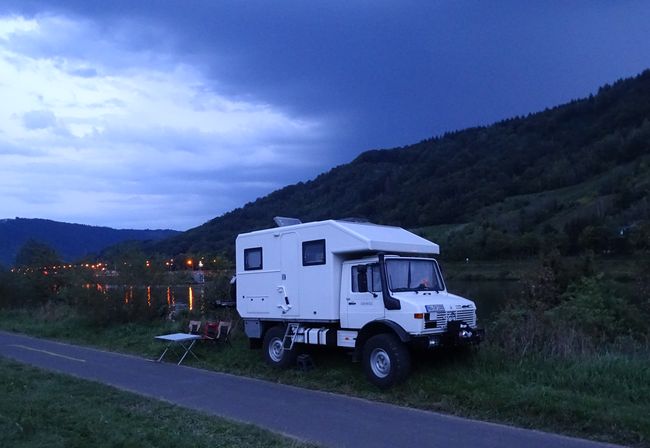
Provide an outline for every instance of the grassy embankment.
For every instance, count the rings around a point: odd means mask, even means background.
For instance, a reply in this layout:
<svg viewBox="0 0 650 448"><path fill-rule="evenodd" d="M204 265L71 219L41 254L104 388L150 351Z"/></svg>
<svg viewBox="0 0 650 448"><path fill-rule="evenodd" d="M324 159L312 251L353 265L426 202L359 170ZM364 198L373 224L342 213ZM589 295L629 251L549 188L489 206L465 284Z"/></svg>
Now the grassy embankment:
<svg viewBox="0 0 650 448"><path fill-rule="evenodd" d="M118 390L99 384L48 372L0 359L0 446L17 448L22 447L150 447L162 448L229 447L302 447L306 445L252 426L229 421Z"/></svg>
<svg viewBox="0 0 650 448"><path fill-rule="evenodd" d="M439 355L415 358L413 375L406 383L383 393L367 383L358 364L351 363L349 357L340 351L318 351L313 354L317 369L306 373L295 370L277 371L269 368L262 361L260 352L248 350L245 338L240 332L234 334L233 347L217 347L206 344L197 347L197 353L202 362L189 361L194 366L404 405L607 441L650 447L650 363L647 357L609 354L593 355L568 359L547 359L535 355L510 359L502 352L487 344L472 356ZM165 322L118 325L102 328L86 324L70 310L63 309L55 312L4 311L0 317L0 328L51 338L92 345L111 350L133 353L152 358L160 354L161 346L152 339L154 335L182 329L181 324Z"/></svg>

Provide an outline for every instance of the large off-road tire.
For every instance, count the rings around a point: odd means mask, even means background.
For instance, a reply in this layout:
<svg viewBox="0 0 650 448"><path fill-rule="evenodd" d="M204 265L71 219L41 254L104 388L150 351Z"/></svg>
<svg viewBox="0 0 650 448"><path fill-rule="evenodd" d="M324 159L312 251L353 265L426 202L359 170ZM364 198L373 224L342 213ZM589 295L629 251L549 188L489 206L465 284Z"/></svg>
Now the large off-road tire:
<svg viewBox="0 0 650 448"><path fill-rule="evenodd" d="M292 350L285 350L283 347L283 339L285 334L286 328L281 326L276 326L269 329L264 335L263 346L264 360L271 366L277 368L287 368L295 365L298 354L298 350L295 344Z"/></svg>
<svg viewBox="0 0 650 448"><path fill-rule="evenodd" d="M410 372L410 354L408 348L395 335L387 333L383 333L371 337L365 344L363 348L363 365L365 373L370 382L383 389L389 388L404 381Z"/></svg>

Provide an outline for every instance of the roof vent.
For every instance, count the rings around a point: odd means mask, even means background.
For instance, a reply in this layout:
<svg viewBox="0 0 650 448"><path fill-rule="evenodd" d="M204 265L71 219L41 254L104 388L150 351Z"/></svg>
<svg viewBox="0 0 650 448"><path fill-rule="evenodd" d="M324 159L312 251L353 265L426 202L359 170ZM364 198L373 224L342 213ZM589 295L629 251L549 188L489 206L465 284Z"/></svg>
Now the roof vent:
<svg viewBox="0 0 650 448"><path fill-rule="evenodd" d="M273 218L274 221L278 227L282 227L300 224L302 223L300 219L288 217L283 217L277 216Z"/></svg>

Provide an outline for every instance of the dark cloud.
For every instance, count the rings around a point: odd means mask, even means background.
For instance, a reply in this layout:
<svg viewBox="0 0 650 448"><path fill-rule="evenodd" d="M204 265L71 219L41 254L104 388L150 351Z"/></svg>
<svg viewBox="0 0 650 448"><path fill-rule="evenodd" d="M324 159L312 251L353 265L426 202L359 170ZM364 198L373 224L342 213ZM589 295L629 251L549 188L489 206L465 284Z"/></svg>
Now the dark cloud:
<svg viewBox="0 0 650 448"><path fill-rule="evenodd" d="M74 0L57 2L21 1L22 9L34 13L44 10L71 12L96 21L104 28L122 30L125 44L140 48L157 47L176 52L178 56L209 69L218 85L233 94L268 101L302 115L339 117L360 129L347 140L355 146L367 138L369 147L403 144L447 130L523 113L586 93L614 77L632 75L644 69L649 39L646 25L650 19L650 9L645 1L632 1L622 4L602 1L546 2L370 2L291 1L285 2L250 1L245 4L207 0L188 2L118 0L107 2Z"/></svg>

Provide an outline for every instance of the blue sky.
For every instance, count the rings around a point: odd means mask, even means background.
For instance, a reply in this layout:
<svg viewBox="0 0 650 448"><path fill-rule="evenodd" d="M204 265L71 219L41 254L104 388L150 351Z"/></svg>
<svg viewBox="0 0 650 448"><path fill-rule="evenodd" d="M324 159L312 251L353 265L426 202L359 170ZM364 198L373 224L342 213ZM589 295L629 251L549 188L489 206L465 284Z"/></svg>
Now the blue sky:
<svg viewBox="0 0 650 448"><path fill-rule="evenodd" d="M370 149L404 146L438 134L541 110L595 92L599 86L650 68L650 4L646 1L496 1L267 1L163 0L63 1L4 0L0 10L0 218L34 217L122 228L190 228L285 185L309 179Z"/></svg>

